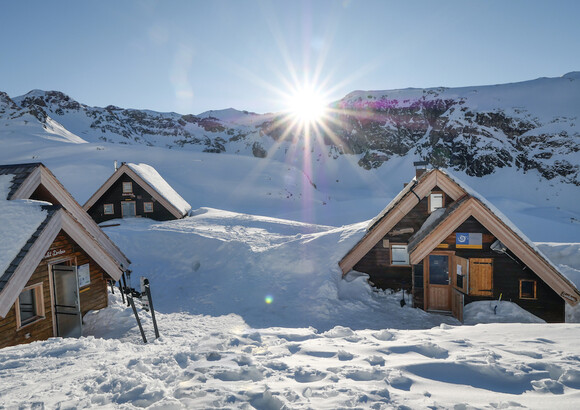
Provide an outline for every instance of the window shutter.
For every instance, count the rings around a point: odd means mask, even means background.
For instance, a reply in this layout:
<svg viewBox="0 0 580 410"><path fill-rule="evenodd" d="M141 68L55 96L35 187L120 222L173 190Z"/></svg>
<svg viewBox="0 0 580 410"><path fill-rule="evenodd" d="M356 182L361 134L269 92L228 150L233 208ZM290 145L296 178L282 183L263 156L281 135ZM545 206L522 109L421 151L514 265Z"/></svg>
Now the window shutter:
<svg viewBox="0 0 580 410"><path fill-rule="evenodd" d="M486 296L493 297L493 259L489 258L470 258L469 281L469 294L476 296Z"/></svg>

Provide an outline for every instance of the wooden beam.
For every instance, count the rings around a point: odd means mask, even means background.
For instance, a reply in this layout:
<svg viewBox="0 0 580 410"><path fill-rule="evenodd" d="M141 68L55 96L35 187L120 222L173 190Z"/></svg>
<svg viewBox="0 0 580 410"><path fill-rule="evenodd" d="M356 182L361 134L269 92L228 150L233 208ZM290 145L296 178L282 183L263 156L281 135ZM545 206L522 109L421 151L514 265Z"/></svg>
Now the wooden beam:
<svg viewBox="0 0 580 410"><path fill-rule="evenodd" d="M420 179L419 183L408 192L393 208L389 210L381 220L373 226L371 230L347 253L339 263L339 267L341 268L343 275L349 272L381 239L409 212L427 195L428 195L436 184L436 177L435 172L431 172Z"/></svg>
<svg viewBox="0 0 580 410"><path fill-rule="evenodd" d="M123 272L122 268L118 266L116 262L99 244L84 228L81 224L76 221L70 214L64 210L58 211L62 213L62 229L112 278L116 280L120 279Z"/></svg>
<svg viewBox="0 0 580 410"><path fill-rule="evenodd" d="M436 185L439 187L448 195L455 201L467 194L467 192L458 184L447 175L443 172L439 170L436 170Z"/></svg>
<svg viewBox="0 0 580 410"><path fill-rule="evenodd" d="M475 201L473 208L473 216L481 223L517 257L567 302L573 306L580 302L580 291L567 279L548 261L508 226L497 216L492 213L488 208L479 201Z"/></svg>
<svg viewBox="0 0 580 410"><path fill-rule="evenodd" d="M519 234L515 232L504 222L480 201L476 198L472 197L462 204L433 230L430 235L423 239L410 254L410 264L417 264L422 260L441 242L447 237L468 218L473 215L487 230L503 243L517 257L569 304L574 305L580 302L580 291L569 281L549 262L526 242Z"/></svg>
<svg viewBox="0 0 580 410"><path fill-rule="evenodd" d="M475 198L471 198L461 204L444 220L412 250L409 256L411 265L417 264L422 260L434 249L450 235L467 219L471 216L471 202Z"/></svg>

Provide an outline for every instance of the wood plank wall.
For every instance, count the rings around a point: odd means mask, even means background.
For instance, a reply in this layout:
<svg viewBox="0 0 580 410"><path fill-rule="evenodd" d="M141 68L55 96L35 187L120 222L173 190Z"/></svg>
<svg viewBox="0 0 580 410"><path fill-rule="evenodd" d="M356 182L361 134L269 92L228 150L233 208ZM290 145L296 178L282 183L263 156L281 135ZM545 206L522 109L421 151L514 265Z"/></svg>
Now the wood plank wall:
<svg viewBox="0 0 580 410"><path fill-rule="evenodd" d="M49 275L49 264L66 260L72 260L78 266L89 263L91 284L80 289L81 312L83 316L90 310L102 309L108 305L107 286L108 276L65 232L61 231L48 250L56 255L44 258L33 273L26 286L30 286L43 282L43 292L45 315L45 319L34 322L17 330L15 304L10 310L6 317L0 320L0 348L40 340L45 340L54 336L53 321L53 314Z"/></svg>
<svg viewBox="0 0 580 410"><path fill-rule="evenodd" d="M497 300L501 294L502 300L514 302L524 309L548 322L563 322L565 318L565 301L533 272L520 261L515 261L506 255L493 252L489 247L496 239L474 218L470 216L461 226L457 228L456 232L475 233L482 233L483 249L455 249L455 234L450 235L445 241L450 246L449 250L454 250L457 256L464 258L493 258L493 295L488 297L468 295L465 296L465 304L475 301L488 300ZM519 279L535 280L537 284L537 300L532 300L519 299Z"/></svg>
<svg viewBox="0 0 580 410"><path fill-rule="evenodd" d="M383 248L383 240L388 240L390 244L407 244L410 237L419 230L429 215L428 208L429 200L428 196L417 203L417 205L398 222L392 230L388 233L352 268L357 271L369 274L370 280L376 288L385 289L393 289L397 290L404 289L411 292L412 286L412 271L411 266L392 266L390 263L390 248ZM449 196L445 196L445 206L450 206L453 202ZM392 234L392 232L402 231L403 229L406 233ZM440 188L436 186L433 191L441 192ZM411 228L412 232L407 231Z"/></svg>

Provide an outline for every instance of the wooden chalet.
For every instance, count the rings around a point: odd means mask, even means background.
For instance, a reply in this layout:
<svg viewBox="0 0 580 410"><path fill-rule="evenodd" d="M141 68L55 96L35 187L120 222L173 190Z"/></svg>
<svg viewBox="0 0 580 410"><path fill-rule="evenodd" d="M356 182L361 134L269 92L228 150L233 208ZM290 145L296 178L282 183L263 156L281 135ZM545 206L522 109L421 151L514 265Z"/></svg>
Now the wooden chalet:
<svg viewBox="0 0 580 410"><path fill-rule="evenodd" d="M82 331L82 316L91 310L107 307L107 280L118 280L130 262L87 214L46 167L40 163L0 166L0 225L5 243L0 254L0 348L55 337L79 337Z"/></svg>
<svg viewBox="0 0 580 410"><path fill-rule="evenodd" d="M417 163L421 167L416 176L370 224L365 235L338 263L344 275L353 270L367 273L371 282L378 288L404 289L412 294L413 306L429 311L451 313L463 322L463 306L474 301L498 299L514 302L527 311L549 322L563 322L565 318L565 302L575 306L580 300L580 291L504 216L478 194L446 172L436 169L426 171L424 163Z"/></svg>
<svg viewBox="0 0 580 410"><path fill-rule="evenodd" d="M184 218L192 208L158 173L154 168L146 164L123 163L83 206L87 213L98 223L113 219L135 217L143 217L161 221Z"/></svg>

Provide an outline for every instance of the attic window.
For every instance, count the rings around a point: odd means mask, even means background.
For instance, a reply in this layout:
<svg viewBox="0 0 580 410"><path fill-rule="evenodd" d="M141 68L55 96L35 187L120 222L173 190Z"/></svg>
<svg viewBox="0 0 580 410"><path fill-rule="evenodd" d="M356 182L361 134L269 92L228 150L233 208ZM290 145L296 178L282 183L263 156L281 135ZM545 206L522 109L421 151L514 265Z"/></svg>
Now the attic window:
<svg viewBox="0 0 580 410"><path fill-rule="evenodd" d="M38 320L44 319L44 309L43 288L42 283L40 283L23 289L18 298L16 304L17 327L19 328L37 321Z"/></svg>
<svg viewBox="0 0 580 410"><path fill-rule="evenodd" d="M429 213L431 213L437 209L442 208L445 206L444 199L444 193L442 192L434 192L429 195Z"/></svg>
<svg viewBox="0 0 580 410"><path fill-rule="evenodd" d="M407 246L402 244L398 245L394 244L391 247L391 265L408 266L409 264L409 256L407 250Z"/></svg>
<svg viewBox="0 0 580 410"><path fill-rule="evenodd" d="M132 186L132 182L123 182L122 185L123 194L132 194L133 192Z"/></svg>
<svg viewBox="0 0 580 410"><path fill-rule="evenodd" d="M520 280L519 291L519 298L522 299L529 299L533 300L537 299L536 294L536 281L534 280L522 280L524 279Z"/></svg>

